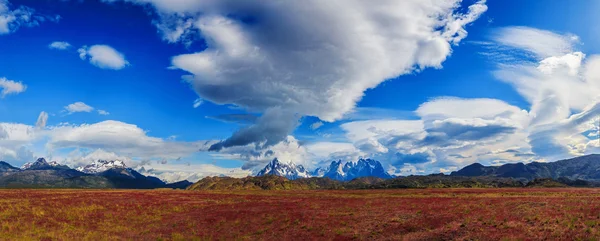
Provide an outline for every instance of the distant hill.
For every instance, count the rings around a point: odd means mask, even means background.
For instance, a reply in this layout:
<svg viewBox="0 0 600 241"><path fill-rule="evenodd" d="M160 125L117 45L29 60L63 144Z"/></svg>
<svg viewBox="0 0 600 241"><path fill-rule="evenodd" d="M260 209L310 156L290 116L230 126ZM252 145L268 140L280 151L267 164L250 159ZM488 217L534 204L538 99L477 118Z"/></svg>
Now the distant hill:
<svg viewBox="0 0 600 241"><path fill-rule="evenodd" d="M188 187L188 190L312 190L335 189L381 189L404 188L458 188L463 187L476 188L521 187L527 185L519 181L509 178L483 177L456 177L443 175L416 176L400 177L390 179L386 179L370 177L358 178L348 182L343 182L326 178L322 178L318 177L289 180L281 176L269 175L257 177L234 178L228 177L207 177Z"/></svg>
<svg viewBox="0 0 600 241"><path fill-rule="evenodd" d="M567 178L573 180L581 180L600 181L600 155L594 154L559 161L546 163L534 162L527 164L520 163L510 164L506 164L499 166L484 166L478 163L472 164L450 174L452 176L460 176L475 177L480 176L499 177L512 178L529 181L541 178L552 178L550 179Z"/></svg>
<svg viewBox="0 0 600 241"><path fill-rule="evenodd" d="M266 175L262 176L248 177L242 178L220 177L207 177L200 180L194 184L188 187L188 190L305 190L310 189L308 184L302 181L296 182L281 176L271 175Z"/></svg>

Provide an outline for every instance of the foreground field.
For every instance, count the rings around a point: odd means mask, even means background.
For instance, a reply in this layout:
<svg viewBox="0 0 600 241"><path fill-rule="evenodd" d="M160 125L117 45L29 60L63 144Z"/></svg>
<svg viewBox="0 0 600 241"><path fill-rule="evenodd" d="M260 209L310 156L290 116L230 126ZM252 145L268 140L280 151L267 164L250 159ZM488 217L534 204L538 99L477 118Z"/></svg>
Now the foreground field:
<svg viewBox="0 0 600 241"><path fill-rule="evenodd" d="M600 189L522 189L455 189L328 191L257 191L225 192L164 191L42 190L0 190L0 240L117 240L124 239L147 240L208 240L212 239L243 240L269 239L274 240L352 239L365 240L377 239L381 240L508 239L600 239Z"/></svg>

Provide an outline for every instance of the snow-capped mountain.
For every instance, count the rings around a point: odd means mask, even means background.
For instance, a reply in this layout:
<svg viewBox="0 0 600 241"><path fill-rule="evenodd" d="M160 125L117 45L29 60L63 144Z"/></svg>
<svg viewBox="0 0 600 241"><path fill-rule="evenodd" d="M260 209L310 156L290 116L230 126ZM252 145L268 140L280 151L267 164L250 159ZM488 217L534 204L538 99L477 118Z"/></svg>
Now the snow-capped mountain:
<svg viewBox="0 0 600 241"><path fill-rule="evenodd" d="M329 172L329 166L327 167L319 167L311 172L310 175L313 177L322 177L327 173Z"/></svg>
<svg viewBox="0 0 600 241"><path fill-rule="evenodd" d="M343 181L349 181L356 178L363 177L371 177L388 178L392 178L392 176L386 172L380 162L372 159L364 159L360 158L356 163L352 162L346 162L343 166L341 161L334 161L330 164L329 169L323 176L331 179Z"/></svg>
<svg viewBox="0 0 600 241"><path fill-rule="evenodd" d="M26 163L22 166L21 167L22 170L28 170L41 169L54 168L52 167L59 168L64 168L68 169L68 167L60 164L55 161L48 162L43 158L39 158L34 162L30 162Z"/></svg>
<svg viewBox="0 0 600 241"><path fill-rule="evenodd" d="M390 178L394 177L387 173L380 162L372 159L360 159L356 162L346 162L344 163L340 160L331 162L330 166L324 167L320 167L309 173L302 165L296 165L293 163L282 163L276 158L266 165L256 176L271 175L283 176L291 180L300 178L319 177L326 177L334 180L345 181L349 181L361 177L369 177Z"/></svg>
<svg viewBox="0 0 600 241"><path fill-rule="evenodd" d="M262 170L258 172L257 176L272 175L282 176L288 179L292 180L300 178L307 178L311 176L305 168L301 165L296 165L291 162L286 164L281 162L276 158L266 165Z"/></svg>
<svg viewBox="0 0 600 241"><path fill-rule="evenodd" d="M92 162L92 163L85 166L80 167L76 168L76 170L82 172L90 174L95 174L107 171L107 170L115 168L127 169L127 167L123 161L115 160L96 160Z"/></svg>

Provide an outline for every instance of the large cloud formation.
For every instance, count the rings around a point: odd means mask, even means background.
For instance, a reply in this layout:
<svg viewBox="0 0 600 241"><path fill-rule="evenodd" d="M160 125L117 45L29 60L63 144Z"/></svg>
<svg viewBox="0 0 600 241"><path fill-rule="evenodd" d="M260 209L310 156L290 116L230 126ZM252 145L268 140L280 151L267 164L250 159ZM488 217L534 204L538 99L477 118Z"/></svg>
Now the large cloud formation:
<svg viewBox="0 0 600 241"><path fill-rule="evenodd" d="M464 28L488 9L483 0L469 6L465 12L459 12L460 0L433 0L379 1L349 0L322 1L318 0L302 1L263 1L213 0L203 1L181 0L123 0L127 2L153 6L160 17L157 26L169 42L188 41L199 34L206 42L209 47L201 52L176 56L172 60L173 67L191 73L184 78L203 99L219 104L230 104L255 112L263 112L267 115L253 125L240 130L218 145L213 146L212 150L255 143L259 148L279 143L295 128L296 124L278 125L278 129L268 127L281 121L270 118L273 114L294 124L302 116L314 116L329 122L337 120L352 110L362 97L365 90L375 87L386 80L429 67L440 68L442 63L451 52L451 45L459 43L467 34ZM269 129L270 135L258 134L259 130ZM104 0L111 3L117 0Z"/></svg>
<svg viewBox="0 0 600 241"><path fill-rule="evenodd" d="M521 109L499 100L487 99L438 98L422 104L415 112L418 120L373 120L349 122L342 125L348 139L362 154L384 160L395 174L413 174L431 172L447 172L475 162L482 162L486 164L500 164L509 162L552 161L600 151L598 120L600 112L599 96L600 90L600 56L588 56L576 50L580 40L577 36L524 27L506 27L495 30L491 36L492 42L482 44L487 56L495 56L490 60L499 62L495 75L498 79L511 85L529 104L529 108Z"/></svg>

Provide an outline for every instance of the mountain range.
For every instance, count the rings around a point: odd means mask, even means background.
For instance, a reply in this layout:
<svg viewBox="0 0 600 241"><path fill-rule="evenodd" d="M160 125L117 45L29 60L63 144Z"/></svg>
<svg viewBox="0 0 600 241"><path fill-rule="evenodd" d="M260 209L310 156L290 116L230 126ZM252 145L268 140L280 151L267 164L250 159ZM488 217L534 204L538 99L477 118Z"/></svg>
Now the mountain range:
<svg viewBox="0 0 600 241"><path fill-rule="evenodd" d="M47 162L43 157L18 168L0 160L0 188L131 188L136 189L169 188L205 190L210 189L349 189L376 188L412 188L435 187L526 187L545 186L549 187L572 186L600 186L600 155L595 154L552 162L541 162L505 164L500 166L487 166L477 163L469 165L448 175L442 174L435 174L424 176L395 177L386 172L380 162L370 159L360 159L355 162L332 161L329 166L309 171L304 166L291 163L285 163L275 159L270 162L254 177L240 178L218 177L207 177L194 184L188 181L184 181L168 184L158 178L141 174L120 161L110 160L97 160L87 165L73 169L55 162Z"/></svg>
<svg viewBox="0 0 600 241"><path fill-rule="evenodd" d="M393 176L387 173L380 162L372 159L360 159L356 162L348 162L344 163L340 160L331 162L330 166L323 168L318 168L311 172L309 172L301 165L296 165L292 162L288 163L283 163L276 158L257 173L257 176L273 175L277 176L281 176L291 180L302 178L319 177L323 177L339 181L348 181L362 177L373 177L385 179L393 178Z"/></svg>
<svg viewBox="0 0 600 241"><path fill-rule="evenodd" d="M551 179L566 178L576 180L600 181L600 155L596 154L584 156L552 162L533 162L526 164L521 163L507 164L499 166L487 166L477 163L472 164L450 174L452 176L465 176L472 177L476 176L503 177L512 178L526 181L530 181L539 178L553 178Z"/></svg>
<svg viewBox="0 0 600 241"><path fill-rule="evenodd" d="M40 158L35 161L24 165L20 168L17 168L5 162L0 162L0 187L19 188L23 187L46 188L127 188L140 189L163 188L185 188L192 183L186 182L180 182L171 184L167 184L156 177L149 176L145 176L130 168L120 161L110 161L98 160L86 166L76 169L72 169L65 165L61 165L55 162L47 162L44 158Z"/></svg>

